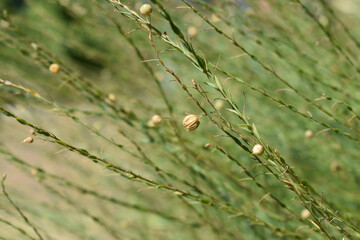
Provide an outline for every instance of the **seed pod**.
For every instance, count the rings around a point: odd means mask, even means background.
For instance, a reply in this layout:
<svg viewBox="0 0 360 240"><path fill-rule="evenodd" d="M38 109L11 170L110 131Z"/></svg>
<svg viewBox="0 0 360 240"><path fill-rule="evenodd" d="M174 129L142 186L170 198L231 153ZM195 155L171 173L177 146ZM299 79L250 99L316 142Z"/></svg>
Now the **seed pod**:
<svg viewBox="0 0 360 240"><path fill-rule="evenodd" d="M33 137L27 137L27 138L23 140L23 143L31 144L34 140Z"/></svg>
<svg viewBox="0 0 360 240"><path fill-rule="evenodd" d="M312 138L314 135L313 131L309 130L305 131L305 137L308 138Z"/></svg>
<svg viewBox="0 0 360 240"><path fill-rule="evenodd" d="M301 214L301 218L305 220L306 219L310 217L311 215L310 211L307 209L303 209L305 210L302 210Z"/></svg>
<svg viewBox="0 0 360 240"><path fill-rule="evenodd" d="M209 143L208 143L204 145L204 148L208 148L212 145Z"/></svg>
<svg viewBox="0 0 360 240"><path fill-rule="evenodd" d="M192 114L188 115L184 118L182 123L184 127L185 127L187 131L193 131L197 129L199 125L200 124L199 119L196 115Z"/></svg>
<svg viewBox="0 0 360 240"><path fill-rule="evenodd" d="M152 12L152 8L150 4L143 4L140 8L140 13L144 16L150 16L150 15Z"/></svg>
<svg viewBox="0 0 360 240"><path fill-rule="evenodd" d="M111 102L115 102L116 100L116 96L114 94L110 93L109 95L108 93L108 98Z"/></svg>
<svg viewBox="0 0 360 240"><path fill-rule="evenodd" d="M30 132L31 135L35 135L35 133L36 133L34 129L31 129Z"/></svg>
<svg viewBox="0 0 360 240"><path fill-rule="evenodd" d="M253 148L252 150L252 154L256 156L261 156L264 152L264 147L262 145L258 144L256 144Z"/></svg>
<svg viewBox="0 0 360 240"><path fill-rule="evenodd" d="M60 69L60 66L58 64L54 63L49 66L49 70L50 72L55 74L59 73Z"/></svg>
<svg viewBox="0 0 360 240"><path fill-rule="evenodd" d="M197 35L198 31L196 27L192 26L188 28L188 34L189 36L193 36Z"/></svg>
<svg viewBox="0 0 360 240"><path fill-rule="evenodd" d="M161 124L162 120L162 118L158 115L154 115L151 120L151 121L155 127L156 126L157 126Z"/></svg>

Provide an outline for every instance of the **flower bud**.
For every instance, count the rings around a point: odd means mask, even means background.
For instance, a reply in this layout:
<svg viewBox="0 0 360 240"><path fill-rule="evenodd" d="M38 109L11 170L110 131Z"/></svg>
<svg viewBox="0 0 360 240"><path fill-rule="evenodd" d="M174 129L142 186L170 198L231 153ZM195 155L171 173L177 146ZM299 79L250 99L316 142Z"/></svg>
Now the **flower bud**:
<svg viewBox="0 0 360 240"><path fill-rule="evenodd" d="M197 129L199 125L200 124L199 119L196 115L192 114L188 115L184 118L182 123L184 127L185 127L187 131L193 131Z"/></svg>
<svg viewBox="0 0 360 240"><path fill-rule="evenodd" d="M150 15L152 12L152 8L150 4L143 4L140 8L140 13L144 16L150 16Z"/></svg>
<svg viewBox="0 0 360 240"><path fill-rule="evenodd" d="M49 71L54 74L55 74L59 73L60 69L60 66L58 64L54 63L49 66Z"/></svg>
<svg viewBox="0 0 360 240"><path fill-rule="evenodd" d="M256 144L253 148L252 150L252 154L256 156L261 156L264 152L264 147L262 145L258 144Z"/></svg>

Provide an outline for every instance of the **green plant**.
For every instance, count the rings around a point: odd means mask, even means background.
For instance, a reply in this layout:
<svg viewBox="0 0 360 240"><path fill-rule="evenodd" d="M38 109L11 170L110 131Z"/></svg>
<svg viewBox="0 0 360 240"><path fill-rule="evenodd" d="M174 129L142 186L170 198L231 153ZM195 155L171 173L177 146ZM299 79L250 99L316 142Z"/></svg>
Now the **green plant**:
<svg viewBox="0 0 360 240"><path fill-rule="evenodd" d="M17 239L20 235L33 239L167 239L360 239L358 194L360 125L359 108L359 60L360 45L357 40L357 28L348 28L359 21L336 6L338 2L296 0L276 1L216 1L189 0L169 1L151 0L151 4L133 1L106 0L76 1L52 0L45 3L28 0L22 14L4 10L1 15L0 44L2 51L0 56L1 128L0 159L8 176L10 195L4 190L5 196L23 217L17 218L5 198L0 200L5 209L0 215L0 222L9 227L0 236L6 239Z"/></svg>

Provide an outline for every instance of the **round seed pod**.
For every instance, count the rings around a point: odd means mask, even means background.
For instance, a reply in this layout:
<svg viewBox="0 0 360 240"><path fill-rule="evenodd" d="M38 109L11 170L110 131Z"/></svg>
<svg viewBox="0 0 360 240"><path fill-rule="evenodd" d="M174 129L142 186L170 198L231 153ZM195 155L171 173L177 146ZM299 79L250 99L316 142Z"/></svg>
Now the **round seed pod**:
<svg viewBox="0 0 360 240"><path fill-rule="evenodd" d="M258 144L256 144L253 148L252 150L252 154L256 156L261 156L264 152L264 147L262 145Z"/></svg>
<svg viewBox="0 0 360 240"><path fill-rule="evenodd" d="M108 93L108 98L111 102L115 102L116 100L116 96L114 94L110 93L109 95Z"/></svg>
<svg viewBox="0 0 360 240"><path fill-rule="evenodd" d="M60 66L58 64L54 63L49 66L49 71L54 74L55 74L59 73L60 69Z"/></svg>
<svg viewBox="0 0 360 240"><path fill-rule="evenodd" d="M162 118L158 115L154 115L151 119L152 122L154 126L157 126L161 124L162 120Z"/></svg>
<svg viewBox="0 0 360 240"><path fill-rule="evenodd" d="M152 12L152 8L150 4L143 4L140 8L140 13L144 16L150 16L150 15Z"/></svg>
<svg viewBox="0 0 360 240"><path fill-rule="evenodd" d="M312 138L314 135L313 131L309 130L305 131L305 137L308 138Z"/></svg>
<svg viewBox="0 0 360 240"><path fill-rule="evenodd" d="M184 118L182 123L184 127L185 127L187 131L193 131L197 129L200 123L199 119L196 115L192 114L191 114L189 115L188 115Z"/></svg>
<svg viewBox="0 0 360 240"><path fill-rule="evenodd" d="M198 31L196 27L192 26L191 25L188 29L188 34L189 36L193 36L197 35Z"/></svg>
<svg viewBox="0 0 360 240"><path fill-rule="evenodd" d="M301 218L304 219L306 219L310 217L311 215L310 211L307 209L303 209L305 210L302 210L301 214Z"/></svg>

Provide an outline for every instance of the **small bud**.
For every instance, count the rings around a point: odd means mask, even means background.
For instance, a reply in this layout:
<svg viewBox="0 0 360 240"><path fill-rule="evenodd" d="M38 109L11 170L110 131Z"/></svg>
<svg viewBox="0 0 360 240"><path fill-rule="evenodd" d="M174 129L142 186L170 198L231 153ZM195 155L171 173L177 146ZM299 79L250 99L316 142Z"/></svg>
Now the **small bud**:
<svg viewBox="0 0 360 240"><path fill-rule="evenodd" d="M151 122L152 122L154 126L157 126L161 124L162 120L162 119L159 115L155 115L151 118Z"/></svg>
<svg viewBox="0 0 360 240"><path fill-rule="evenodd" d="M311 215L310 211L307 209L303 209L305 210L302 210L301 214L301 218L305 220L306 219L310 217Z"/></svg>
<svg viewBox="0 0 360 240"><path fill-rule="evenodd" d="M208 148L212 145L209 143L208 143L204 145L204 148Z"/></svg>
<svg viewBox="0 0 360 240"><path fill-rule="evenodd" d="M258 144L256 144L253 148L252 150L252 154L256 156L261 156L264 152L264 147L262 145Z"/></svg>
<svg viewBox="0 0 360 240"><path fill-rule="evenodd" d="M140 13L144 16L150 16L150 15L152 12L152 8L150 4L143 4L140 8Z"/></svg>
<svg viewBox="0 0 360 240"><path fill-rule="evenodd" d="M33 137L27 137L27 138L23 140L23 143L31 144L34 140Z"/></svg>
<svg viewBox="0 0 360 240"><path fill-rule="evenodd" d="M197 88L197 84L193 78L192 81L192 82L195 88Z"/></svg>
<svg viewBox="0 0 360 240"><path fill-rule="evenodd" d="M314 135L313 131L309 130L305 131L305 137L308 138L312 138Z"/></svg>
<svg viewBox="0 0 360 240"><path fill-rule="evenodd" d="M184 127L185 127L187 131L193 131L197 129L200 123L199 119L196 115L192 114L191 114L189 115L188 115L184 118L182 123Z"/></svg>
<svg viewBox="0 0 360 240"><path fill-rule="evenodd" d="M54 63L49 66L49 70L50 72L55 74L59 73L60 69L60 66L58 64Z"/></svg>

